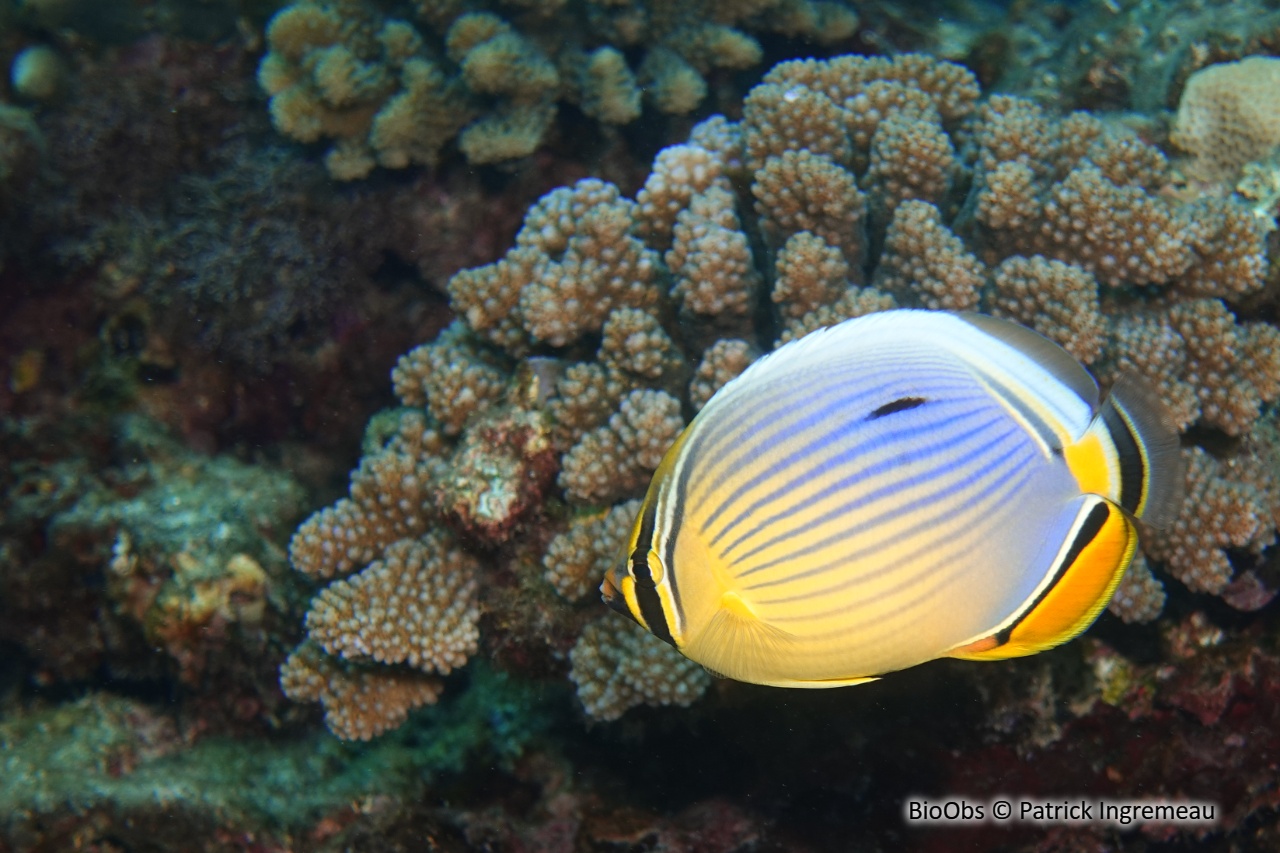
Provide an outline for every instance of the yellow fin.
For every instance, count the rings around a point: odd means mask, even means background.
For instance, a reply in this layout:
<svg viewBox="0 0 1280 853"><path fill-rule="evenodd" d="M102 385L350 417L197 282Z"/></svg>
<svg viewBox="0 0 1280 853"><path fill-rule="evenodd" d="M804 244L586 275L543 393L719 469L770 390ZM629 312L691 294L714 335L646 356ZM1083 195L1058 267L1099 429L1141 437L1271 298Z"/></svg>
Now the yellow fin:
<svg viewBox="0 0 1280 853"><path fill-rule="evenodd" d="M1090 425L1084 436L1074 443L1063 448L1064 457L1082 492L1117 500L1120 495L1120 474L1113 444L1106 435L1104 420L1098 416Z"/></svg>
<svg viewBox="0 0 1280 853"><path fill-rule="evenodd" d="M687 653L706 668L729 678L754 683L768 683L769 675L783 668L780 664L791 657L796 638L784 630L760 620L749 603L738 592L728 591L721 595L718 608L698 637L691 643Z"/></svg>
<svg viewBox="0 0 1280 853"><path fill-rule="evenodd" d="M1007 632L1007 637L991 636L949 651L948 656L968 660L998 660L1034 654L1054 647L1074 638L1090 626L1108 602L1133 557L1137 544L1137 530L1132 520L1118 507L1106 501L1096 501L1088 510L1088 516L1066 556L1069 562L1058 570L1056 581ZM1089 523L1096 518L1101 518L1100 523Z"/></svg>
<svg viewBox="0 0 1280 853"><path fill-rule="evenodd" d="M838 678L807 681L801 680L775 680L761 683L767 686L808 689L822 689L858 685L880 680L878 675L860 677Z"/></svg>

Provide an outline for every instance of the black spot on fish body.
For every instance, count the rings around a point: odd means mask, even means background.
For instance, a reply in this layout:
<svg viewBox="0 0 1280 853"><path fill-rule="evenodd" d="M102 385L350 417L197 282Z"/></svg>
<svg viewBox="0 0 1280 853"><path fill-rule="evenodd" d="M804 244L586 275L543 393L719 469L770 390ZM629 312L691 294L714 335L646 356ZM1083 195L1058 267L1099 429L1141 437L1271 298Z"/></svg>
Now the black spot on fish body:
<svg viewBox="0 0 1280 853"><path fill-rule="evenodd" d="M892 401L877 408L868 415L866 420L871 421L891 414L916 408L927 403L926 399L917 397L904 397Z"/></svg>

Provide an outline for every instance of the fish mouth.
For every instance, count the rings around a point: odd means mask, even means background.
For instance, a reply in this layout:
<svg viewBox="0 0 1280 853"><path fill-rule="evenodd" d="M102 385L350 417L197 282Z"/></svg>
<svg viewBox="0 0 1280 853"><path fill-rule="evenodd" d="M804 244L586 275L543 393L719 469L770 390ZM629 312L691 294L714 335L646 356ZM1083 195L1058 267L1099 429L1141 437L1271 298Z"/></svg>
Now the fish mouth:
<svg viewBox="0 0 1280 853"><path fill-rule="evenodd" d="M611 609L626 616L639 624L627 605L625 598L619 590L613 580L613 572L611 571L603 578L600 589L603 602Z"/></svg>

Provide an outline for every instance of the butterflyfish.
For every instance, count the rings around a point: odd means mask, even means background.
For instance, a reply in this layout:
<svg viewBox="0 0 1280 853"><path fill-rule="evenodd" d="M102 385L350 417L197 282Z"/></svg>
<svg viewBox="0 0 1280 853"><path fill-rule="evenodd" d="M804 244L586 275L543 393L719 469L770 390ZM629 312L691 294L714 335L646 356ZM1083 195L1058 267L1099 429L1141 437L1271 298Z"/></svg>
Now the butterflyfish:
<svg viewBox="0 0 1280 853"><path fill-rule="evenodd" d="M655 472L633 528L624 562L610 569L601 586L604 601L715 674L757 684L812 688L851 685L942 657L989 661L1033 654L1071 640L1091 625L1110 598L1138 547L1137 518L1157 526L1173 517L1182 479L1177 431L1157 397L1137 381L1119 380L1104 400L1093 377L1060 346L1013 322L972 314L895 309L856 318L793 341L755 363L711 398L674 443Z"/></svg>

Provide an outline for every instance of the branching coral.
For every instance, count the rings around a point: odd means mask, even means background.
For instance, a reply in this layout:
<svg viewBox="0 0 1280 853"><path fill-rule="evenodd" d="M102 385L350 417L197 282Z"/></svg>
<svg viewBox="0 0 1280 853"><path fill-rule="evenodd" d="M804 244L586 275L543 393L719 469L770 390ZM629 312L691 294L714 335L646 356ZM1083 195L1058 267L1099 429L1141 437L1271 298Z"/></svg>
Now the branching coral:
<svg viewBox="0 0 1280 853"><path fill-rule="evenodd" d="M412 671L398 671L347 666L326 656L313 646L304 644L292 654L281 668L281 685L287 695L296 701L319 702L324 706L326 725L339 737L350 740L368 740L403 723L412 709L436 702L442 688L440 681Z"/></svg>
<svg viewBox="0 0 1280 853"><path fill-rule="evenodd" d="M599 720L615 720L632 707L643 704L688 706L701 697L712 680L706 671L651 634L628 620L605 618L588 625L571 652L572 667L570 677L578 687L578 693L588 714Z"/></svg>
<svg viewBox="0 0 1280 853"><path fill-rule="evenodd" d="M762 49L748 29L831 43L851 36L858 24L857 16L843 3L821 0L737 4L636 2L555 4L508 19L452 3L421 3L416 23L387 17L388 4L371 0L299 0L278 12L266 29L270 49L259 67L259 83L271 98L270 113L281 133L305 143L334 140L325 160L332 176L345 180L364 177L378 165L391 168L436 163L453 140L471 163L492 163L530 155L548 136L560 101L567 101L606 125L626 124L640 117L643 93L661 113L686 114L699 106L708 92L707 75L716 69L742 69L759 63ZM635 67L628 66L627 55L641 54Z"/></svg>
<svg viewBox="0 0 1280 853"><path fill-rule="evenodd" d="M398 418L395 433L383 448L366 456L351 477L350 496L311 516L296 532L290 546L290 557L294 568L316 578L330 578L336 575L345 575L371 562L391 543L425 533L430 520L427 511L433 488L443 474L443 439L420 412L407 412Z"/></svg>
<svg viewBox="0 0 1280 853"><path fill-rule="evenodd" d="M420 538L401 540L386 548L380 558L352 577L332 583L315 598L305 621L311 638L328 653L353 660L371 659L380 663L406 663L421 670L445 674L464 663L475 651L478 637L477 568L474 561L436 532Z"/></svg>
<svg viewBox="0 0 1280 853"><path fill-rule="evenodd" d="M999 313L1037 328L1092 365L1105 384L1132 373L1157 388L1180 427L1239 436L1246 455L1216 461L1188 442L1188 495L1172 528L1144 534L1147 551L1122 586L1111 609L1127 621L1148 621L1162 608L1164 592L1152 569L1243 607L1267 598L1260 575L1236 571L1244 554L1257 554L1274 538L1278 499L1272 482L1247 478L1249 455L1266 456L1269 405L1280 393L1280 332L1267 322L1246 320L1237 301L1262 289L1263 230L1232 200L1189 200L1167 190L1171 170L1159 150L1084 113L1058 118L1026 100L999 95L977 109L977 86L965 69L918 55L892 59L849 57L778 65L749 97L741 125L717 117L695 128L688 143L663 150L635 202L604 181L587 180L549 194L531 208L511 252L494 264L458 273L448 287L459 321L441 340L409 355L397 370L397 388L407 406L427 406L441 424L433 433L424 414L400 415L418 431L379 446L353 480L352 496L302 527L294 547L299 567L321 577L351 571L378 557L389 543L445 525L490 551L497 565L477 569L497 586L512 576L558 597L519 602L531 615L492 621L541 626L526 637L488 637L497 646L573 648L571 673L589 715L612 719L636 702L691 702L706 684L686 662L621 619L593 620L591 588L618 554L650 474L693 412L760 353L815 328L895 305ZM527 476L547 476L536 500L554 509L534 519L546 536L522 537L520 523L480 529L453 513L436 514L420 483L457 481L463 451L501 455L511 433L486 433L490 419L517 417L544 425L551 449ZM377 466L385 469L386 501L369 500ZM481 479L449 494L489 494ZM316 571L315 560L342 571Z"/></svg>
<svg viewBox="0 0 1280 853"><path fill-rule="evenodd" d="M568 529L552 539L543 558L546 578L566 600L577 602L597 589L604 573L622 559L627 538L640 504L637 499L616 505L606 511L599 511L573 519Z"/></svg>

